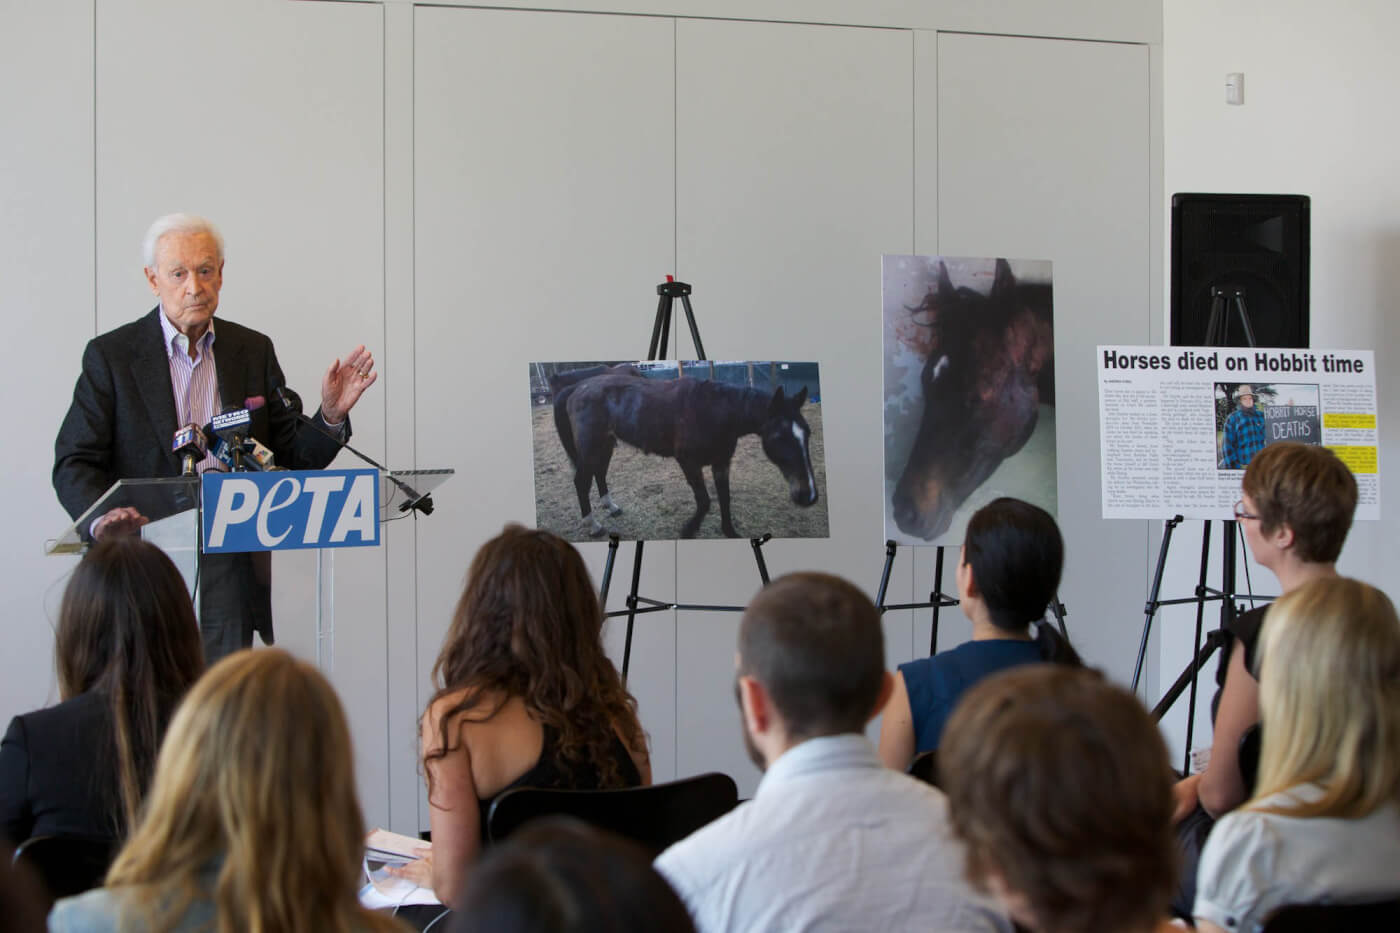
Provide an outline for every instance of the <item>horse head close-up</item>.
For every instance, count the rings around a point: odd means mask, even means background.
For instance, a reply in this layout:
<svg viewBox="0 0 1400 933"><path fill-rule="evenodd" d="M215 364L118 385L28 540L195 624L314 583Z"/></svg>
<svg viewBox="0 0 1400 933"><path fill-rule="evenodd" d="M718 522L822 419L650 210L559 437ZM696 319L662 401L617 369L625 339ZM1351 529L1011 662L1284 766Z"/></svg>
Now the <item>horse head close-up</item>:
<svg viewBox="0 0 1400 933"><path fill-rule="evenodd" d="M921 372L923 411L914 443L893 494L893 516L900 531L928 541L947 531L957 510L1003 461L1020 451L1034 431L1041 402L1053 403L1053 335L1050 321L1051 287L1048 283L1019 283L1006 259L996 259L994 283L988 294L953 285L944 262L938 262L936 284L918 306L904 306L918 326L927 329L928 356Z"/></svg>
<svg viewBox="0 0 1400 933"><path fill-rule="evenodd" d="M805 385L793 398L787 399L781 386L776 389L769 403L768 415L759 432L764 453L780 470L788 482L791 501L798 506L808 507L816 503L818 494L810 453L810 428L800 412L808 394Z"/></svg>

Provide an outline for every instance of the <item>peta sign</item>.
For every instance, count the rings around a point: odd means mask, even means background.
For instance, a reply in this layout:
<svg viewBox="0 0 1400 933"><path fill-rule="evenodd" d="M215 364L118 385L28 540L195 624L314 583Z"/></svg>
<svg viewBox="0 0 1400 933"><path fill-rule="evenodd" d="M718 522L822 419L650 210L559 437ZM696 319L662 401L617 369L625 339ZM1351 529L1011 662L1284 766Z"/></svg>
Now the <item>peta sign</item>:
<svg viewBox="0 0 1400 933"><path fill-rule="evenodd" d="M307 548L370 546L379 544L379 486L377 470L367 469L222 473L206 472L202 476L204 553L218 553Z"/></svg>

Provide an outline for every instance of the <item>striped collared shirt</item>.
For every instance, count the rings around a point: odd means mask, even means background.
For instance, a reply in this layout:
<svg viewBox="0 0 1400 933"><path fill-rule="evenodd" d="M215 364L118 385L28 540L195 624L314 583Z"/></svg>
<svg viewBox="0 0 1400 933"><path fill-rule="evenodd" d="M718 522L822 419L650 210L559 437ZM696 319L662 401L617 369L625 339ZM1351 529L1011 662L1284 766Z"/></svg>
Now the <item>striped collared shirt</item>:
<svg viewBox="0 0 1400 933"><path fill-rule="evenodd" d="M195 343L195 356L191 358L188 338L177 330L165 314L163 306L159 315L175 404L177 426L192 423L198 426L206 425L221 408L214 353L215 326L212 318L205 332ZM208 453L196 468L201 472L207 469L222 469L214 456Z"/></svg>

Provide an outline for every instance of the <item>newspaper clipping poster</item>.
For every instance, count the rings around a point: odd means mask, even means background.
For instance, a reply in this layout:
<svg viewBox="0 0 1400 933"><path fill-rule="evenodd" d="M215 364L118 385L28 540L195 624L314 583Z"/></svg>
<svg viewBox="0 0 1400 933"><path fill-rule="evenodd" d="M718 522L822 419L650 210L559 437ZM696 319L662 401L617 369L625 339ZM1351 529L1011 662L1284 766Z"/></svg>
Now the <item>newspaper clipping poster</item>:
<svg viewBox="0 0 1400 933"><path fill-rule="evenodd" d="M1357 520L1380 519L1378 419L1373 351L1348 350L1134 346L1098 346L1102 508L1103 518L1163 518L1232 519L1244 471L1253 455L1269 443L1289 441L1327 446L1352 470L1358 485Z"/></svg>

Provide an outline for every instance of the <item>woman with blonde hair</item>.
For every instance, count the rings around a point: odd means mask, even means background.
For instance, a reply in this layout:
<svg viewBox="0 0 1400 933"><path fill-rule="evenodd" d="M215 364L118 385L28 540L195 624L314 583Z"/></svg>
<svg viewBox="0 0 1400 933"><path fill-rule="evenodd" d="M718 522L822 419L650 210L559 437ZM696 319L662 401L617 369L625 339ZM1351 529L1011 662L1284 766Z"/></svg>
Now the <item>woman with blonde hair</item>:
<svg viewBox="0 0 1400 933"><path fill-rule="evenodd" d="M154 781L140 821L108 873L106 887L58 903L50 917L50 931L260 931L282 933L398 930L397 921L362 908L357 900L363 852L364 823L355 792L351 741L342 708L330 684L312 667L277 649L237 652L218 663L196 684L176 713L160 751Z"/></svg>
<svg viewBox="0 0 1400 933"><path fill-rule="evenodd" d="M477 552L432 675L437 689L420 722L433 844L431 856L401 873L431 888L448 907L457 901L485 836L486 818L493 799L512 787L619 788L651 783L646 741L631 697L602 646L603 613L582 558L568 542L551 533L510 525Z"/></svg>
<svg viewBox="0 0 1400 933"><path fill-rule="evenodd" d="M1262 745L1256 793L1244 806L1221 819L1209 837L1201 858L1194 912L1199 930L1259 930L1270 912L1289 903L1383 899L1400 895L1400 728L1400 620L1392 603L1381 591L1358 581L1339 577L1312 581L1275 601L1260 643L1259 674Z"/></svg>

